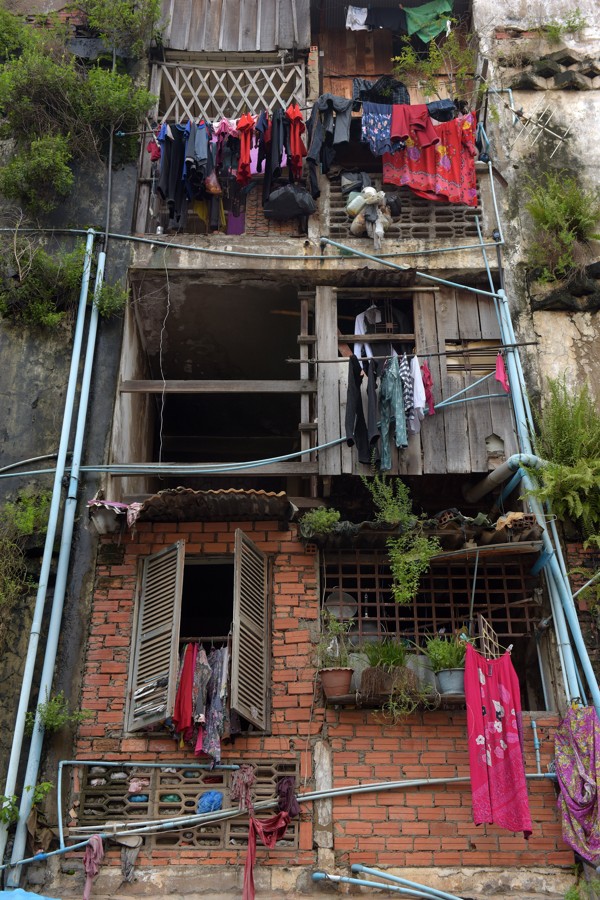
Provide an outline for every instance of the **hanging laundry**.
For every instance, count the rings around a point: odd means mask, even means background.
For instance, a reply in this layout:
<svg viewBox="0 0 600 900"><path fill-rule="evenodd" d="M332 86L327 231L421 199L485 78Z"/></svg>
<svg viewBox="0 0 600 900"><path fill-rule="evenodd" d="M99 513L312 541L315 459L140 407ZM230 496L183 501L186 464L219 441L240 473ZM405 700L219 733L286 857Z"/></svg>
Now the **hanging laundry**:
<svg viewBox="0 0 600 900"><path fill-rule="evenodd" d="M329 172L336 155L336 147L340 144L348 142L350 138L350 129L351 115L353 103L346 98L328 94L324 94L319 97L313 106L307 125L308 143L307 162L311 195L315 200L320 194L318 179L319 168L325 175Z"/></svg>
<svg viewBox="0 0 600 900"><path fill-rule="evenodd" d="M161 165L158 183L158 191L166 202L169 210L170 218L177 221L181 218L185 195L184 167L187 137L187 124L175 124L171 126L164 123L159 132L158 139L161 149Z"/></svg>
<svg viewBox="0 0 600 900"><path fill-rule="evenodd" d="M248 113L244 113L237 123L237 129L240 140L240 157L236 175L236 179L239 184L244 185L248 184L251 178L250 163L250 153L252 141L252 136L255 123L254 117Z"/></svg>
<svg viewBox="0 0 600 900"><path fill-rule="evenodd" d="M426 400L426 405L428 408L428 415L435 415L435 406L433 394L433 380L427 361L424 361L421 367L421 371Z"/></svg>
<svg viewBox="0 0 600 900"><path fill-rule="evenodd" d="M476 207L478 202L475 168L475 134L476 124L474 112L433 126L439 138L439 144L421 149L410 136L406 142L406 149L383 157L383 182L408 186L416 194L427 199Z"/></svg>
<svg viewBox="0 0 600 900"><path fill-rule="evenodd" d="M392 106L364 101L363 104L361 124L361 142L367 143L373 155L378 156L393 152L391 134Z"/></svg>
<svg viewBox="0 0 600 900"><path fill-rule="evenodd" d="M346 29L355 31L364 30L369 30L369 27L366 23L368 8L353 6L348 6L346 20Z"/></svg>
<svg viewBox="0 0 600 900"><path fill-rule="evenodd" d="M406 33L407 28L404 10L398 7L397 8L387 9L368 9L366 20L366 24L371 28L386 29L396 32L401 32Z"/></svg>
<svg viewBox="0 0 600 900"><path fill-rule="evenodd" d="M413 408L411 413L408 418L407 427L409 434L416 434L420 432L421 428L421 423L424 418L424 410L427 403L425 389L419 361L416 355L413 355L410 362L410 374L412 379L413 393Z"/></svg>
<svg viewBox="0 0 600 900"><path fill-rule="evenodd" d="M278 806L280 811L286 811L292 819L300 814L300 807L296 797L296 780L294 776L284 776L277 781Z"/></svg>
<svg viewBox="0 0 600 900"><path fill-rule="evenodd" d="M256 857L256 842L257 834L265 847L271 849L275 847L276 843L284 837L291 818L287 812L283 811L266 820L260 820L250 817L248 839L248 846L244 872L244 876L242 900L255 900L255 891L253 871Z"/></svg>
<svg viewBox="0 0 600 900"><path fill-rule="evenodd" d="M207 688L206 724L199 734L195 749L196 756L202 753L212 757L214 764L219 764L221 757L221 738L224 732L226 709L223 696L223 682L227 683L228 673L228 657L227 648L212 648L208 658L208 664L211 670L211 674Z"/></svg>
<svg viewBox="0 0 600 900"><path fill-rule="evenodd" d="M362 101L366 100L374 103L393 104L410 104L410 96L405 84L392 76L388 75L383 75L375 83L362 78L353 78L353 101Z"/></svg>
<svg viewBox="0 0 600 900"><path fill-rule="evenodd" d="M371 463L371 450L363 408L361 388L363 379L361 366L356 356L352 355L349 359L349 366L345 424L346 442L349 447L356 445L359 462L367 465Z"/></svg>
<svg viewBox="0 0 600 900"><path fill-rule="evenodd" d="M466 649L465 676L465 691L473 815L475 824L491 823L514 832L521 831L527 839L532 831L523 759L520 691L518 679L508 651L498 658L486 659L469 643Z"/></svg>
<svg viewBox="0 0 600 900"><path fill-rule="evenodd" d="M502 386L507 393L511 390L510 389L504 361L502 354L498 352L496 360L495 373L495 378Z"/></svg>
<svg viewBox="0 0 600 900"><path fill-rule="evenodd" d="M443 31L447 29L447 19L453 8L452 0L431 0L433 1L416 7L405 7L406 28L409 35L416 34L425 44L433 40Z"/></svg>
<svg viewBox="0 0 600 900"><path fill-rule="evenodd" d="M570 708L555 733L555 765L560 791L558 806L561 815L563 840L582 858L596 867L600 864L600 823L599 800L600 776L600 723L594 707Z"/></svg>
<svg viewBox="0 0 600 900"><path fill-rule="evenodd" d="M172 719L175 731L180 735L182 741L189 740L193 723L193 712L192 689L198 644L190 643L185 645L183 656L183 664L179 680Z"/></svg>
<svg viewBox="0 0 600 900"><path fill-rule="evenodd" d="M444 99L442 100L432 101L426 104L429 113L431 117L439 122L449 121L457 115L457 108L453 100L449 99Z"/></svg>
<svg viewBox="0 0 600 900"><path fill-rule="evenodd" d="M435 130L426 104L408 105L393 105L391 119L391 138L404 142L410 137L422 149L440 143L440 138Z"/></svg>
<svg viewBox="0 0 600 900"><path fill-rule="evenodd" d="M303 159L307 153L302 136L306 129L300 108L297 103L293 103L286 109L286 116L289 122L289 149L288 164L290 175L290 180L299 180L302 176Z"/></svg>
<svg viewBox="0 0 600 900"><path fill-rule="evenodd" d="M86 879L83 894L83 900L90 900L91 892L93 881L99 871L104 855L104 849L102 837L99 835L92 835L86 847L83 860L83 864L86 875Z"/></svg>
<svg viewBox="0 0 600 900"><path fill-rule="evenodd" d="M381 380L379 394L379 404L381 443L381 455L380 468L382 472L389 471L391 467L390 434L393 428L395 446L399 449L407 448L408 444L408 438L406 424L406 399L404 391L406 372L401 372L398 357L394 356L386 361Z"/></svg>

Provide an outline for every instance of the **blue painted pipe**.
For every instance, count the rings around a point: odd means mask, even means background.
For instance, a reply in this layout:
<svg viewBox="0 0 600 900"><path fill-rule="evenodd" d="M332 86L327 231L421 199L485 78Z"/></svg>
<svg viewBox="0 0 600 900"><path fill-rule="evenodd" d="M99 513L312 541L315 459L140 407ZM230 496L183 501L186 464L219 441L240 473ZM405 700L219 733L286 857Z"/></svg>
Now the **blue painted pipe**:
<svg viewBox="0 0 600 900"><path fill-rule="evenodd" d="M353 864L351 868L353 872L363 872L367 874L372 875L400 884L411 887L428 891L431 897L439 898L439 900L462 900L456 896L431 887L422 885L399 877L387 872L357 864Z"/></svg>
<svg viewBox="0 0 600 900"><path fill-rule="evenodd" d="M410 897L425 898L425 900L431 900L435 896L428 892L385 884L350 877L346 876L332 875L322 872L316 872L312 874L312 881L324 881L336 883L353 884L362 886L378 888L382 890L395 892Z"/></svg>

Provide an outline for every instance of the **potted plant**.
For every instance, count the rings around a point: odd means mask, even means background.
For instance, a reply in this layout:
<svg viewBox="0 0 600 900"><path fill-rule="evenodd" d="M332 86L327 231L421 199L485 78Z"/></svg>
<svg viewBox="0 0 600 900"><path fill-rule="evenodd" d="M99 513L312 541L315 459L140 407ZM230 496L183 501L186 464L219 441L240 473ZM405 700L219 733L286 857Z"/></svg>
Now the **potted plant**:
<svg viewBox="0 0 600 900"><path fill-rule="evenodd" d="M377 641L366 643L362 649L367 657L369 665L362 673L361 684L361 692L370 697L390 693L400 673L406 666L406 648L404 644L393 638L389 637Z"/></svg>
<svg viewBox="0 0 600 900"><path fill-rule="evenodd" d="M441 632L427 639L425 651L431 661L438 680L440 694L464 694L464 669L467 640L457 635L447 636Z"/></svg>
<svg viewBox="0 0 600 900"><path fill-rule="evenodd" d="M326 698L341 696L349 693L353 670L348 664L348 649L347 634L354 620L342 621L328 610L324 609L321 614L322 627L320 640L317 647L318 667L322 687Z"/></svg>

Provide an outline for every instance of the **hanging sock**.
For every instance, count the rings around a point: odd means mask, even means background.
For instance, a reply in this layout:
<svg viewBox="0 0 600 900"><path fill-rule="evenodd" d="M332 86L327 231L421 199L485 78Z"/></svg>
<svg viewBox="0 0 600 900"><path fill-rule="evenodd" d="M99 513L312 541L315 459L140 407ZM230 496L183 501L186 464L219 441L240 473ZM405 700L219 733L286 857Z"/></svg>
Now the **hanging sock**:
<svg viewBox="0 0 600 900"><path fill-rule="evenodd" d="M508 393L510 389L504 361L502 354L498 352L496 360L495 378L502 386L507 393Z"/></svg>

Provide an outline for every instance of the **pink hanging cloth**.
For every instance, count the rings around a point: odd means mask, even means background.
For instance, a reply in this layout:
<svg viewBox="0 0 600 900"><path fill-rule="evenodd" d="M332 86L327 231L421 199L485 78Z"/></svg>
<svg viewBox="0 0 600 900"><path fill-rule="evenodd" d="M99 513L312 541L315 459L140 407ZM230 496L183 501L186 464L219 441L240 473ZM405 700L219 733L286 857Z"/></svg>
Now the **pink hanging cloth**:
<svg viewBox="0 0 600 900"><path fill-rule="evenodd" d="M465 688L473 816L475 824L491 823L514 832L522 831L527 839L532 831L522 751L521 705L519 683L508 651L500 658L486 659L469 644L466 649Z"/></svg>
<svg viewBox="0 0 600 900"><path fill-rule="evenodd" d="M254 900L255 894L253 871L256 854L256 837L259 836L262 842L267 848L272 849L279 839L283 839L291 818L287 812L283 811L266 820L258 820L250 816L247 853L245 865L242 900Z"/></svg>
<svg viewBox="0 0 600 900"><path fill-rule="evenodd" d="M176 696L174 709L172 718L175 731L181 734L182 740L189 740L193 724L193 715L192 692L194 671L198 644L188 643L185 649L184 661Z"/></svg>
<svg viewBox="0 0 600 900"><path fill-rule="evenodd" d="M90 900L92 884L94 879L98 873L104 856L104 849L102 837L99 835L92 835L85 850L83 863L86 874L86 878L83 895L83 900Z"/></svg>
<svg viewBox="0 0 600 900"><path fill-rule="evenodd" d="M424 386L426 402L428 407L428 415L435 415L435 405L433 395L433 379L428 365L425 360L421 365L421 370L423 385Z"/></svg>
<svg viewBox="0 0 600 900"><path fill-rule="evenodd" d="M510 391L508 379L502 354L498 352L496 360L495 378L502 386L507 393Z"/></svg>

